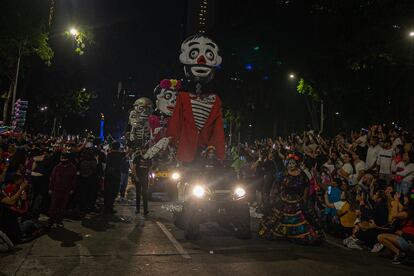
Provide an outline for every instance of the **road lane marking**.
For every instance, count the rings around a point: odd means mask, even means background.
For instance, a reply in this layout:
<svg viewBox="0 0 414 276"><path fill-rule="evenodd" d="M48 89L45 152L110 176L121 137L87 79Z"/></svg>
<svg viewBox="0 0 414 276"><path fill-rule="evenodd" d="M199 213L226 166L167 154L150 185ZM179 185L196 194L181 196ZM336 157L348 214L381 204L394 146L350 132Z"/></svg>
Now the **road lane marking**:
<svg viewBox="0 0 414 276"><path fill-rule="evenodd" d="M191 259L191 257L188 253L180 244L174 237L172 234L161 222L157 221L155 222L167 237L179 253L183 258L187 259Z"/></svg>

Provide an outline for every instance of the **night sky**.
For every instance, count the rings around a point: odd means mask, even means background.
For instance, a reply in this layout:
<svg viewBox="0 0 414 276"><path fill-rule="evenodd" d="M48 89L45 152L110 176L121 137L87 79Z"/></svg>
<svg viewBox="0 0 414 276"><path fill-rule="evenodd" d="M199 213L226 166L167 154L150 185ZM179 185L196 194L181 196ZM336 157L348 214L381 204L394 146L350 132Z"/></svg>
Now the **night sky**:
<svg viewBox="0 0 414 276"><path fill-rule="evenodd" d="M377 22L367 18L361 2L371 6L370 1L351 1L346 4L325 5L323 1L288 0L262 1L246 1L228 0L216 1L209 15L209 27L207 32L219 45L224 60L213 84L215 92L221 96L225 105L231 105L234 101L240 106L250 101L259 104L250 118L245 119L245 124L262 125L257 131L258 135L269 135L268 129L272 128L269 117L278 117L277 127L286 132L305 128L309 122L304 100L296 91L296 83L287 79L288 74L292 72L316 83L324 83L324 89L331 93L339 88L344 92L337 97L332 97L326 108L330 117L338 111L345 116L340 120L346 124L349 118L357 126L369 123L377 117L360 113L367 109L362 104L350 110L344 101L363 94L364 104L372 102L372 95L365 92L376 85L380 88L385 86L374 78L382 80L388 75L387 70L367 72L362 81L346 68L349 58L360 50L370 53L371 49L393 39L392 35L402 36L406 29L396 29L395 26L409 26L405 21L410 10L405 7L403 16L395 3L381 10L386 14L376 14L381 20ZM49 68L33 56L20 87L21 95L32 102L32 108L44 104L53 104L53 98L47 96L49 91L57 91L75 87L84 87L97 93L98 98L93 101L91 109L82 120L65 119L62 124L70 132L76 132L83 128L97 128L100 113L105 112L109 131L114 130L119 121L126 121L127 110L119 110L119 103L116 99L118 82L122 82L127 92L135 95L152 97L152 91L162 78L183 78L183 70L178 58L182 41L195 31L194 3L182 0L178 1L154 0L148 1L126 0L66 0L56 2L54 21L51 28L51 44L56 56ZM94 35L95 44L87 47L85 55L79 56L73 52L74 44L62 34L72 25L91 31ZM333 117L329 123L335 127L338 123ZM355 87L350 87L352 78L357 81ZM371 28L385 33L371 33ZM405 82L401 80L400 90L404 89ZM381 103L376 104L381 111Z"/></svg>

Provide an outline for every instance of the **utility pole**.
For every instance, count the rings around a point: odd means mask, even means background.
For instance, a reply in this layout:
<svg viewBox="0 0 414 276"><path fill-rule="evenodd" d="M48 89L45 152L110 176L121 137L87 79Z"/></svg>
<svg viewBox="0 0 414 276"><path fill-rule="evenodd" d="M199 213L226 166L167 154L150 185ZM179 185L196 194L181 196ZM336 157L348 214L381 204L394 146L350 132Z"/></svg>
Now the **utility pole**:
<svg viewBox="0 0 414 276"><path fill-rule="evenodd" d="M51 135L51 137L55 137L56 135L56 128L57 118L55 117L53 121L53 125Z"/></svg>
<svg viewBox="0 0 414 276"><path fill-rule="evenodd" d="M11 112L12 116L14 112L14 105L16 101L17 89L18 82L19 76L20 65L21 59L21 50L19 47L19 56L18 56L16 72L13 89L13 92L11 108Z"/></svg>
<svg viewBox="0 0 414 276"><path fill-rule="evenodd" d="M321 108L320 106L321 110L320 125L320 133L322 133L324 128L324 103L322 99L321 100Z"/></svg>

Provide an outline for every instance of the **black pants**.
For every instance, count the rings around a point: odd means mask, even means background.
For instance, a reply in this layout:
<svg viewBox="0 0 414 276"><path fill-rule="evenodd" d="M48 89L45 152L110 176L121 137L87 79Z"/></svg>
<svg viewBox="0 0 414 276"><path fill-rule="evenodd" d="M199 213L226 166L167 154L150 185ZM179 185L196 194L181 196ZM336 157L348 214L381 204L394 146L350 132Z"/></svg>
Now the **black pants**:
<svg viewBox="0 0 414 276"><path fill-rule="evenodd" d="M80 192L80 206L82 211L89 211L93 210L96 202L97 193L98 189L98 180L96 175L93 175L85 177L80 176L79 180Z"/></svg>
<svg viewBox="0 0 414 276"><path fill-rule="evenodd" d="M20 227L18 221L18 215L15 214L10 210L5 207L4 206L4 211L2 212L2 216L0 219L0 230L2 230L10 239L13 243L18 243L20 240L22 235Z"/></svg>
<svg viewBox="0 0 414 276"><path fill-rule="evenodd" d="M138 175L138 181L135 181L136 193L136 210L139 211L140 209L141 197L142 195L144 212L145 214L148 210L148 170L141 172Z"/></svg>
<svg viewBox="0 0 414 276"><path fill-rule="evenodd" d="M370 229L363 231L362 230L357 232L356 237L360 240L364 242L365 244L371 248L377 243L378 243L378 238L377 240L378 235L390 232L387 230L373 228L375 229Z"/></svg>
<svg viewBox="0 0 414 276"><path fill-rule="evenodd" d="M104 184L104 207L106 211L112 211L115 199L119 191L120 185L120 172L110 172L112 173L108 173L105 175Z"/></svg>
<svg viewBox="0 0 414 276"><path fill-rule="evenodd" d="M49 199L48 192L48 182L46 177L44 176L32 176L32 189L31 194L32 204L30 212L31 216L36 219L39 217L41 212L44 212L48 210L49 204L48 197Z"/></svg>

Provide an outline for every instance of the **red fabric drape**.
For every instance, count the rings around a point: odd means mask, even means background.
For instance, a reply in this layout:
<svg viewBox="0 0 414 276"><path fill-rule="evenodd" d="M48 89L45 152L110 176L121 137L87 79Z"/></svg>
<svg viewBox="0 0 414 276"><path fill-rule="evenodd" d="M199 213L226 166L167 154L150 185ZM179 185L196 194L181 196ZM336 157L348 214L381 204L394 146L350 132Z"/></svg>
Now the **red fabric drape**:
<svg viewBox="0 0 414 276"><path fill-rule="evenodd" d="M221 100L217 95L209 116L203 128L199 131L196 127L192 109L190 94L187 92L180 92L177 97L176 105L167 130L167 137L171 137L173 141L177 146L177 160L184 162L190 162L194 160L197 151L197 147L215 146L217 157L220 161L224 159L225 151L225 143L223 121L221 110Z"/></svg>

